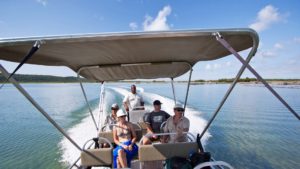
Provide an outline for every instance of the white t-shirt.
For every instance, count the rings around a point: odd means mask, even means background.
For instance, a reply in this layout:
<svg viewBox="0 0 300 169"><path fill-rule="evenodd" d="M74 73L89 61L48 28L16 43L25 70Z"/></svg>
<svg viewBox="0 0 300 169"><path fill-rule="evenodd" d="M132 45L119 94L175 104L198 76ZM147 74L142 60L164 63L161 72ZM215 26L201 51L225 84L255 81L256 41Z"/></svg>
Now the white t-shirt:
<svg viewBox="0 0 300 169"><path fill-rule="evenodd" d="M123 100L123 103L127 103L128 106L130 111L134 109L136 107L142 106L141 103L142 102L144 102L142 96L136 93L137 94L134 94L130 92L128 95L127 94Z"/></svg>

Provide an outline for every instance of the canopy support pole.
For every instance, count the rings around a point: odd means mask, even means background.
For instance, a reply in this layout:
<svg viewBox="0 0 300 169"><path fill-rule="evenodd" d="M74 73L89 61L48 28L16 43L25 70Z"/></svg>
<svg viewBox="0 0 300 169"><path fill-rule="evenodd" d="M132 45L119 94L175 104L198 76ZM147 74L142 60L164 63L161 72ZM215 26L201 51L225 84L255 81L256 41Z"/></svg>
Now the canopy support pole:
<svg viewBox="0 0 300 169"><path fill-rule="evenodd" d="M218 32L216 35L217 40L229 51L244 65L246 66L248 70L252 72L252 73L259 81L263 83L268 90L283 104L299 121L300 119L300 118L299 114L296 113L282 97L266 82L255 70L255 69L246 62L231 46Z"/></svg>
<svg viewBox="0 0 300 169"><path fill-rule="evenodd" d="M176 98L174 86L174 78L172 76L171 81L172 89L174 101L174 104L176 104Z"/></svg>
<svg viewBox="0 0 300 169"><path fill-rule="evenodd" d="M62 134L75 146L78 150L86 152L88 154L96 160L102 163L103 161L94 155L87 151L82 149L64 130L64 129L57 124L49 115L27 92L12 76L9 80L19 91L21 93L25 96L27 100L31 102L31 103L46 119ZM9 74L7 70L0 64L0 70L2 73L4 77L8 78L9 76Z"/></svg>
<svg viewBox="0 0 300 169"><path fill-rule="evenodd" d="M97 126L96 121L92 112L92 110L87 98L87 96L83 86L82 81L79 74L82 69L78 69L80 70L77 72L77 77L80 84L81 89L85 100L87 105L88 105L89 112L92 118L94 124L97 131L97 134L99 129Z"/></svg>
<svg viewBox="0 0 300 169"><path fill-rule="evenodd" d="M184 105L184 110L186 107L187 101L189 92L190 84L193 70L191 65L189 64L188 64L190 67L189 80L188 81L186 93Z"/></svg>
<svg viewBox="0 0 300 169"><path fill-rule="evenodd" d="M40 41L36 41L27 55L25 56L24 57L20 63L15 69L6 79L0 87L0 89L4 86L6 82L8 82L11 77L16 73L19 68L21 68L24 63L26 63L27 60L31 58L40 47L41 46L41 42Z"/></svg>
<svg viewBox="0 0 300 169"><path fill-rule="evenodd" d="M100 120L103 115L104 109L104 99L105 95L104 86L104 82L101 82L100 92L99 103L99 108L98 123L98 129L102 128L102 126L100 126Z"/></svg>
<svg viewBox="0 0 300 169"><path fill-rule="evenodd" d="M234 80L231 84L223 98L215 111L209 121L200 135L200 140L204 135L206 131L207 131L211 124L212 123L219 112L230 94L234 88L241 76L246 68L246 65L243 64L236 76ZM252 58L255 54L256 53L256 49L258 45L256 40L253 40L253 46L247 57L245 62L248 64ZM216 34L213 34L213 36L216 36L217 32Z"/></svg>

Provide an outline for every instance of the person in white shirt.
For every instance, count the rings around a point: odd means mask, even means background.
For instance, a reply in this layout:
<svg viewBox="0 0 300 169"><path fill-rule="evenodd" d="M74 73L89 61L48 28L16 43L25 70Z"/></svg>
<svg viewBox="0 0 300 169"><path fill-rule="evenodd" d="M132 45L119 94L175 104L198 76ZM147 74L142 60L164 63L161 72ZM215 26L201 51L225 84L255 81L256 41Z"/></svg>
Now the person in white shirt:
<svg viewBox="0 0 300 169"><path fill-rule="evenodd" d="M128 112L132 110L142 110L144 109L140 107L143 106L144 106L144 102L142 96L136 92L136 87L137 86L133 85L131 87L131 92L127 95L124 97L123 102L124 107L127 113Z"/></svg>

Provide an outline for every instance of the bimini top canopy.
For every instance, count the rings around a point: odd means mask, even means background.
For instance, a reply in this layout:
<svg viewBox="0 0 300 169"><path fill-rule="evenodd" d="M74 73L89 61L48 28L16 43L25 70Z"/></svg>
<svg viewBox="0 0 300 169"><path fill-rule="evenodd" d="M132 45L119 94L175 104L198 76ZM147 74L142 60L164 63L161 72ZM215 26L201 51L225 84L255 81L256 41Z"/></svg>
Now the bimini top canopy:
<svg viewBox="0 0 300 169"><path fill-rule="evenodd" d="M105 81L129 79L147 79L173 77L174 78L186 73L191 67L199 61L212 60L226 56L230 54L215 38L214 33L219 32L231 45L237 51L241 51L252 47L256 49L258 44L258 37L256 32L251 29L215 29L212 30L167 31L118 33L108 34L91 34L79 35L38 37L28 38L0 39L0 59L16 62L20 62L28 52L36 41L41 41L41 48L26 62L32 64L58 66L66 66L88 79L98 81Z"/></svg>

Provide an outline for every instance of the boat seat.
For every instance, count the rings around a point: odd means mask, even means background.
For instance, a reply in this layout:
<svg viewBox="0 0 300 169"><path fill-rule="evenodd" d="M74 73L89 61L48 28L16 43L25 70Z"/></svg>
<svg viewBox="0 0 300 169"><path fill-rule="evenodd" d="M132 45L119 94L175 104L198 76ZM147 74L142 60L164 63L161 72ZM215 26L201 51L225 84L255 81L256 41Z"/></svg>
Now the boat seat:
<svg viewBox="0 0 300 169"><path fill-rule="evenodd" d="M139 160L143 162L148 161L166 160L167 159L176 156L187 158L188 158L190 152L197 152L199 151L198 146L196 142L184 142L182 143L170 143L158 144L144 145L140 145L139 148Z"/></svg>
<svg viewBox="0 0 300 169"><path fill-rule="evenodd" d="M101 162L97 160L91 156L87 153L85 152L81 152L81 164L83 167L92 166L112 166L113 160L112 154L113 148L102 148L100 149L89 149L85 150L87 151L99 158L101 161Z"/></svg>
<svg viewBox="0 0 300 169"><path fill-rule="evenodd" d="M130 122L134 123L143 122L144 120L144 118L145 114L150 113L146 110L133 110L129 112L129 116Z"/></svg>
<svg viewBox="0 0 300 169"><path fill-rule="evenodd" d="M138 124L142 129L142 135L148 134L147 133L147 124L144 122L138 122Z"/></svg>
<svg viewBox="0 0 300 169"><path fill-rule="evenodd" d="M99 132L99 137L103 137L107 139L112 143L114 143L113 136L113 132L111 131L107 131L109 132ZM103 140L99 140L99 143L104 143L104 141Z"/></svg>

